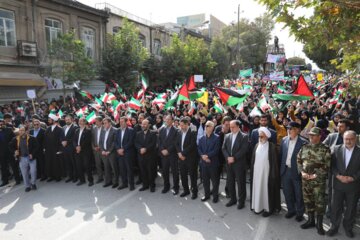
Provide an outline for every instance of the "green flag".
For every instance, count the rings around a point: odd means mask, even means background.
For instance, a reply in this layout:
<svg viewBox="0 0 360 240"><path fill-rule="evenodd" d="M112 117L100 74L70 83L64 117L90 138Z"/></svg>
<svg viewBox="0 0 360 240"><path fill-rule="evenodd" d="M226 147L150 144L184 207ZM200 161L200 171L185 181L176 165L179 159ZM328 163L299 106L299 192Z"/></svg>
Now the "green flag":
<svg viewBox="0 0 360 240"><path fill-rule="evenodd" d="M252 74L252 69L250 68L245 70L240 70L239 76L242 77L250 77Z"/></svg>

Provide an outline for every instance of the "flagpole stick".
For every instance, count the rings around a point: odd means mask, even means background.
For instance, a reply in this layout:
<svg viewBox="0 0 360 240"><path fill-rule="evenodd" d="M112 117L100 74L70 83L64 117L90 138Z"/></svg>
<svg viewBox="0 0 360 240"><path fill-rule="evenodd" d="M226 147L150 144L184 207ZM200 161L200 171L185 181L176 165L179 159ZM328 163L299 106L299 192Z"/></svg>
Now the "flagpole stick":
<svg viewBox="0 0 360 240"><path fill-rule="evenodd" d="M34 112L35 115L36 113L36 111L34 102L34 98L32 98L32 104Z"/></svg>

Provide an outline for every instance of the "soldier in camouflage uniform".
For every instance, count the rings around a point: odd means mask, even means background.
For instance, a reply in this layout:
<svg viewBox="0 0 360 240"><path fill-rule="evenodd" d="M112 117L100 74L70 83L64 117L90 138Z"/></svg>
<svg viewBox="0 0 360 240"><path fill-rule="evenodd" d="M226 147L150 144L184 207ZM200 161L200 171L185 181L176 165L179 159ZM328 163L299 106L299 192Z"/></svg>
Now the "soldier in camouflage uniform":
<svg viewBox="0 0 360 240"><path fill-rule="evenodd" d="M320 141L320 128L315 127L310 130L309 134L310 144L303 146L298 154L297 159L298 169L302 176L302 186L305 208L308 214L308 221L300 226L303 229L307 229L315 226L315 211L317 215L316 227L319 235L324 235L324 230L322 224L326 205L325 198L326 180L330 166L331 158L330 149Z"/></svg>

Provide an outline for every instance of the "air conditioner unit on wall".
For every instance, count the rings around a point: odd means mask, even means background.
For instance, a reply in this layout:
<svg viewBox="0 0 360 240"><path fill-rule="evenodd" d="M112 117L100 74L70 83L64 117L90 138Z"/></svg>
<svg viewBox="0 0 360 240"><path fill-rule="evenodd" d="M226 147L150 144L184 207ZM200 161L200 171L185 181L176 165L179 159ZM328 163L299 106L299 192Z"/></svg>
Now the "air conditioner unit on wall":
<svg viewBox="0 0 360 240"><path fill-rule="evenodd" d="M18 41L18 45L19 53L20 56L29 57L37 57L37 46L36 42L23 41L19 40L21 41Z"/></svg>

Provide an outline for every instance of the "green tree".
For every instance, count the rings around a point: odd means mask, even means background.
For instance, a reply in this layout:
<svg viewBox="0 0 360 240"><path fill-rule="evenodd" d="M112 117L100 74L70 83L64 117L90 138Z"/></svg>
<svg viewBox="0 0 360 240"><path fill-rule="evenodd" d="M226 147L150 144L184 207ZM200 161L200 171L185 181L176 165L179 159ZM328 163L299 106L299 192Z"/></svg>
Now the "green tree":
<svg viewBox="0 0 360 240"><path fill-rule="evenodd" d="M303 65L305 66L306 64L305 59L298 57L292 57L287 59L287 64L288 66L299 65Z"/></svg>
<svg viewBox="0 0 360 240"><path fill-rule="evenodd" d="M89 80L94 79L96 73L94 69L94 64L93 60L86 55L85 50L85 46L83 42L75 37L75 31L70 31L64 34L59 35L57 39L53 40L51 44L49 44L48 49L48 56L50 60L50 64L46 71L48 72L45 74L53 78L58 78L62 80L63 84L72 85L75 81L80 81L80 83L87 83ZM66 92L65 85L63 88L64 99L65 101Z"/></svg>
<svg viewBox="0 0 360 240"><path fill-rule="evenodd" d="M324 44L318 43L320 44L316 44L311 42L306 42L303 47L303 51L309 59L310 59L316 63L319 68L332 72L335 71L335 66L331 64L331 60L336 58L337 54L336 51L327 49L327 48Z"/></svg>
<svg viewBox="0 0 360 240"><path fill-rule="evenodd" d="M188 79L191 75L198 74L203 74L205 79L209 77L212 69L216 66L216 62L214 62L212 58L208 47L203 40L189 36L185 37L185 41L181 41L177 35L174 35L170 46L164 47L162 50L162 58L161 65L162 71L164 78L168 80L170 84L173 84L176 80L181 82L185 79Z"/></svg>
<svg viewBox="0 0 360 240"><path fill-rule="evenodd" d="M103 60L100 69L100 76L103 81L107 82L113 80L124 88L134 89L137 85L138 76L144 62L149 56L147 49L142 44L139 38L139 29L132 23L125 19L120 31L114 35L108 35L107 39L106 46L103 52Z"/></svg>
<svg viewBox="0 0 360 240"><path fill-rule="evenodd" d="M229 77L229 74L231 62L229 49L228 49L226 44L225 43L220 37L217 37L212 40L210 47L210 51L212 59L218 64L213 68L210 79L214 79L220 81L224 79Z"/></svg>
<svg viewBox="0 0 360 240"><path fill-rule="evenodd" d="M331 61L337 68L343 71L347 69L352 70L357 69L357 64L360 60L360 49L358 44L360 39L360 2L352 0L300 0L294 1L272 0L257 0L261 3L265 5L278 22L282 22L290 29L290 33L295 36L296 40L306 43L314 43L311 45L319 46L320 43L325 45L327 49L340 53L335 59ZM309 17L302 15L294 14L295 10L301 10L304 9L309 9L313 10L313 14Z"/></svg>

